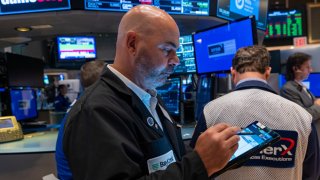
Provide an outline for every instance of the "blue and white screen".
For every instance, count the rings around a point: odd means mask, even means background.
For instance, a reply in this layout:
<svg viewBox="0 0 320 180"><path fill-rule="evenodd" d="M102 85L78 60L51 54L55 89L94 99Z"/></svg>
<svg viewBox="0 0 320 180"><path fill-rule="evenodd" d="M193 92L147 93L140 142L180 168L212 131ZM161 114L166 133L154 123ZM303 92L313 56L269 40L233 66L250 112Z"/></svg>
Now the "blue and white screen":
<svg viewBox="0 0 320 180"><path fill-rule="evenodd" d="M264 143L265 142L267 142L272 139L272 136L254 124L242 130L242 132L248 133L252 133L253 134L243 135L239 135L240 139L239 143L238 141L238 145L239 145L237 150L233 155L230 160L230 161L239 156L249 151L255 147Z"/></svg>
<svg viewBox="0 0 320 180"><path fill-rule="evenodd" d="M254 44L254 39L252 29L252 24L251 19L244 19L246 20L239 21L214 28L194 34L194 42L195 54L197 69L198 74L207 73L217 72L222 71L228 71L232 65L232 60L237 50L242 47L249 46Z"/></svg>
<svg viewBox="0 0 320 180"><path fill-rule="evenodd" d="M218 0L217 3L217 16L228 20L234 20L248 16L254 15L256 19L256 24L257 28L264 30L266 29L267 14L268 6L268 0Z"/></svg>
<svg viewBox="0 0 320 180"><path fill-rule="evenodd" d="M11 105L12 115L14 115L15 116L17 120L21 120L33 118L37 117L37 104L35 94L32 89L17 89L13 90L14 89L10 90L11 101Z"/></svg>

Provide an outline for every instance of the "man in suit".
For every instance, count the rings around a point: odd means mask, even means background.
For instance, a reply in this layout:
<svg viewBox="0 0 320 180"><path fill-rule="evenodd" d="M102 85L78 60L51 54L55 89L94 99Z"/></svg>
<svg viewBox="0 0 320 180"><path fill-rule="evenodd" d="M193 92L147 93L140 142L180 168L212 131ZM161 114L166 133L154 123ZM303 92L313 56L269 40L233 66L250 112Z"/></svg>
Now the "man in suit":
<svg viewBox="0 0 320 180"><path fill-rule="evenodd" d="M176 51L179 46L179 29L172 17L165 12L153 6L145 5L140 5L134 7L124 15L119 25L116 46L116 53L114 64L107 66L100 79L88 89L84 93L69 112L64 131L63 148L74 179L100 180L105 179L127 180L132 179L164 179L185 180L208 179L211 175L224 167L238 146L239 137L236 133L241 130L237 127L221 123L202 133L193 151L186 154L182 140L180 128L170 117L162 104L158 103L155 88L164 84L168 77L179 63Z"/></svg>
<svg viewBox="0 0 320 180"><path fill-rule="evenodd" d="M281 96L298 104L307 110L312 116L314 122L320 120L320 99L315 98L315 97L305 86L302 82L303 80L307 79L309 75L312 71L311 62L311 56L307 54L303 53L295 53L288 58L286 68L286 79L287 81L280 91ZM315 123L320 125L320 123Z"/></svg>
<svg viewBox="0 0 320 180"><path fill-rule="evenodd" d="M199 120L194 134L193 141L195 141L197 135L206 129L218 123L224 122L233 125L244 127L253 122L258 121L270 128L278 132L281 136L280 141L273 145L268 147L263 151L251 158L241 168L230 170L216 178L218 180L240 179L253 180L259 179L264 180L272 179L283 180L316 180L319 176L320 162L319 149L316 131L311 124L312 118L308 112L298 105L280 96L267 84L267 80L270 75L271 70L270 65L270 56L266 48L258 46L240 47L232 61L231 73L233 82L236 85L234 91L223 96L213 100L206 105L203 111L203 118ZM242 135L241 139L247 141L251 139Z"/></svg>

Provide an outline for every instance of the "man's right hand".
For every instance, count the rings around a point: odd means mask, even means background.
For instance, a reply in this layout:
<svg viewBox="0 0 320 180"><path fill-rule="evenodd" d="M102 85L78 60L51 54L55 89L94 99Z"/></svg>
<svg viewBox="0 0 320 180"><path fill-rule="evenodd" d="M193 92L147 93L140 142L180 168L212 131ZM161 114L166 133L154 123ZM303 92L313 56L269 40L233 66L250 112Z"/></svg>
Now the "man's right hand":
<svg viewBox="0 0 320 180"><path fill-rule="evenodd" d="M315 100L314 103L315 104L319 106L320 106L320 99L319 98Z"/></svg>
<svg viewBox="0 0 320 180"><path fill-rule="evenodd" d="M221 123L207 129L207 130L200 135L196 143L194 150L198 153L200 157L203 162L209 176L210 176L221 169L227 164L231 157L238 148L238 142L240 139L238 135L235 134L240 131L240 127L232 127L225 123Z"/></svg>

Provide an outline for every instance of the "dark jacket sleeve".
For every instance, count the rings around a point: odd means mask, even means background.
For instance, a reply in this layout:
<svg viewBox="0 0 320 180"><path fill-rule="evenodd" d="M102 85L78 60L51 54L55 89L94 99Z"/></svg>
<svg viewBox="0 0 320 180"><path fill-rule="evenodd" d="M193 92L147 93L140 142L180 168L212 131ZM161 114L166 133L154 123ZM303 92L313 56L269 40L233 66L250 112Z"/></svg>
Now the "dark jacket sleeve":
<svg viewBox="0 0 320 180"><path fill-rule="evenodd" d="M280 95L285 98L289 100L294 102L304 108L312 115L313 119L313 121L318 120L320 120L320 106L315 104L310 105L312 106L307 107L303 104L301 98L299 94L293 90L289 88L283 87L280 92Z"/></svg>
<svg viewBox="0 0 320 180"><path fill-rule="evenodd" d="M205 131L207 128L206 121L203 113L202 113L198 121L197 122L192 138L190 144L191 147L194 148L197 140L201 133Z"/></svg>
<svg viewBox="0 0 320 180"><path fill-rule="evenodd" d="M76 107L71 110L69 117L71 121L67 123L63 143L63 147L71 169L74 179L79 180L108 180L127 180L132 179L159 180L163 179L182 180L187 180L208 179L208 175L200 158L196 152L192 152L184 156L181 161L170 165L165 171L159 171L149 174L146 173L145 167L141 167L146 163L144 157L143 150L137 137L139 132L134 125L134 122L131 123L125 120L131 118L129 113L119 113L126 108L119 108L118 112L113 111L113 107L101 107L75 110L80 107Z"/></svg>
<svg viewBox="0 0 320 180"><path fill-rule="evenodd" d="M307 150L303 165L303 180L318 180L320 177L320 165L319 144L317 132L315 127L313 123L312 122L311 128L312 128L309 138Z"/></svg>

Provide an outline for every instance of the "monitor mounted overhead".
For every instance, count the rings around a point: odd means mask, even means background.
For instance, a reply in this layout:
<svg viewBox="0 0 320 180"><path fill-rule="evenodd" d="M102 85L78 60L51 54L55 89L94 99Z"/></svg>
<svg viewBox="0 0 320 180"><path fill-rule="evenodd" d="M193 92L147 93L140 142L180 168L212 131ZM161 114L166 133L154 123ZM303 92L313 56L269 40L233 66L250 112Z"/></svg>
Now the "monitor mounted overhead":
<svg viewBox="0 0 320 180"><path fill-rule="evenodd" d="M159 0L155 1L151 0L131 1L127 1L115 0L111 1L93 0L85 0L85 10L111 11L126 12L136 5L145 4L153 5L165 11L170 14L174 14L195 15L201 15L208 16L209 14L210 0L170 0L172 1L164 0Z"/></svg>
<svg viewBox="0 0 320 180"><path fill-rule="evenodd" d="M294 37L303 36L304 32L303 27L302 21L303 23L302 12L298 10L277 10L275 11L269 11L268 16L268 25L265 38L279 38Z"/></svg>
<svg viewBox="0 0 320 180"><path fill-rule="evenodd" d="M258 29L264 30L266 29L266 25L268 6L268 0L217 0L217 4L215 5L217 6L212 9L216 9L216 13L213 15L217 15L216 16L224 19L233 21L241 18L254 15L256 18L256 25Z"/></svg>
<svg viewBox="0 0 320 180"><path fill-rule="evenodd" d="M305 16L303 10L293 9L283 9L281 10L270 10L268 14L268 22L266 31L265 35L264 44L268 46L293 45L293 39L294 37L298 37L305 36L306 34Z"/></svg>
<svg viewBox="0 0 320 180"><path fill-rule="evenodd" d="M28 13L43 12L53 11L62 10L69 10L71 9L70 0L1 0L0 5L0 17L1 15L20 14Z"/></svg>
<svg viewBox="0 0 320 180"><path fill-rule="evenodd" d="M224 24L194 33L193 37L194 43L196 65L198 74L212 73L223 72L229 71L232 64L232 60L237 50L242 47L249 46L257 44L257 35L254 17L249 17L232 22Z"/></svg>
<svg viewBox="0 0 320 180"><path fill-rule="evenodd" d="M97 58L96 51L95 37L83 36L60 36L58 37L57 37L58 57L58 61L81 61L91 59L91 60Z"/></svg>

